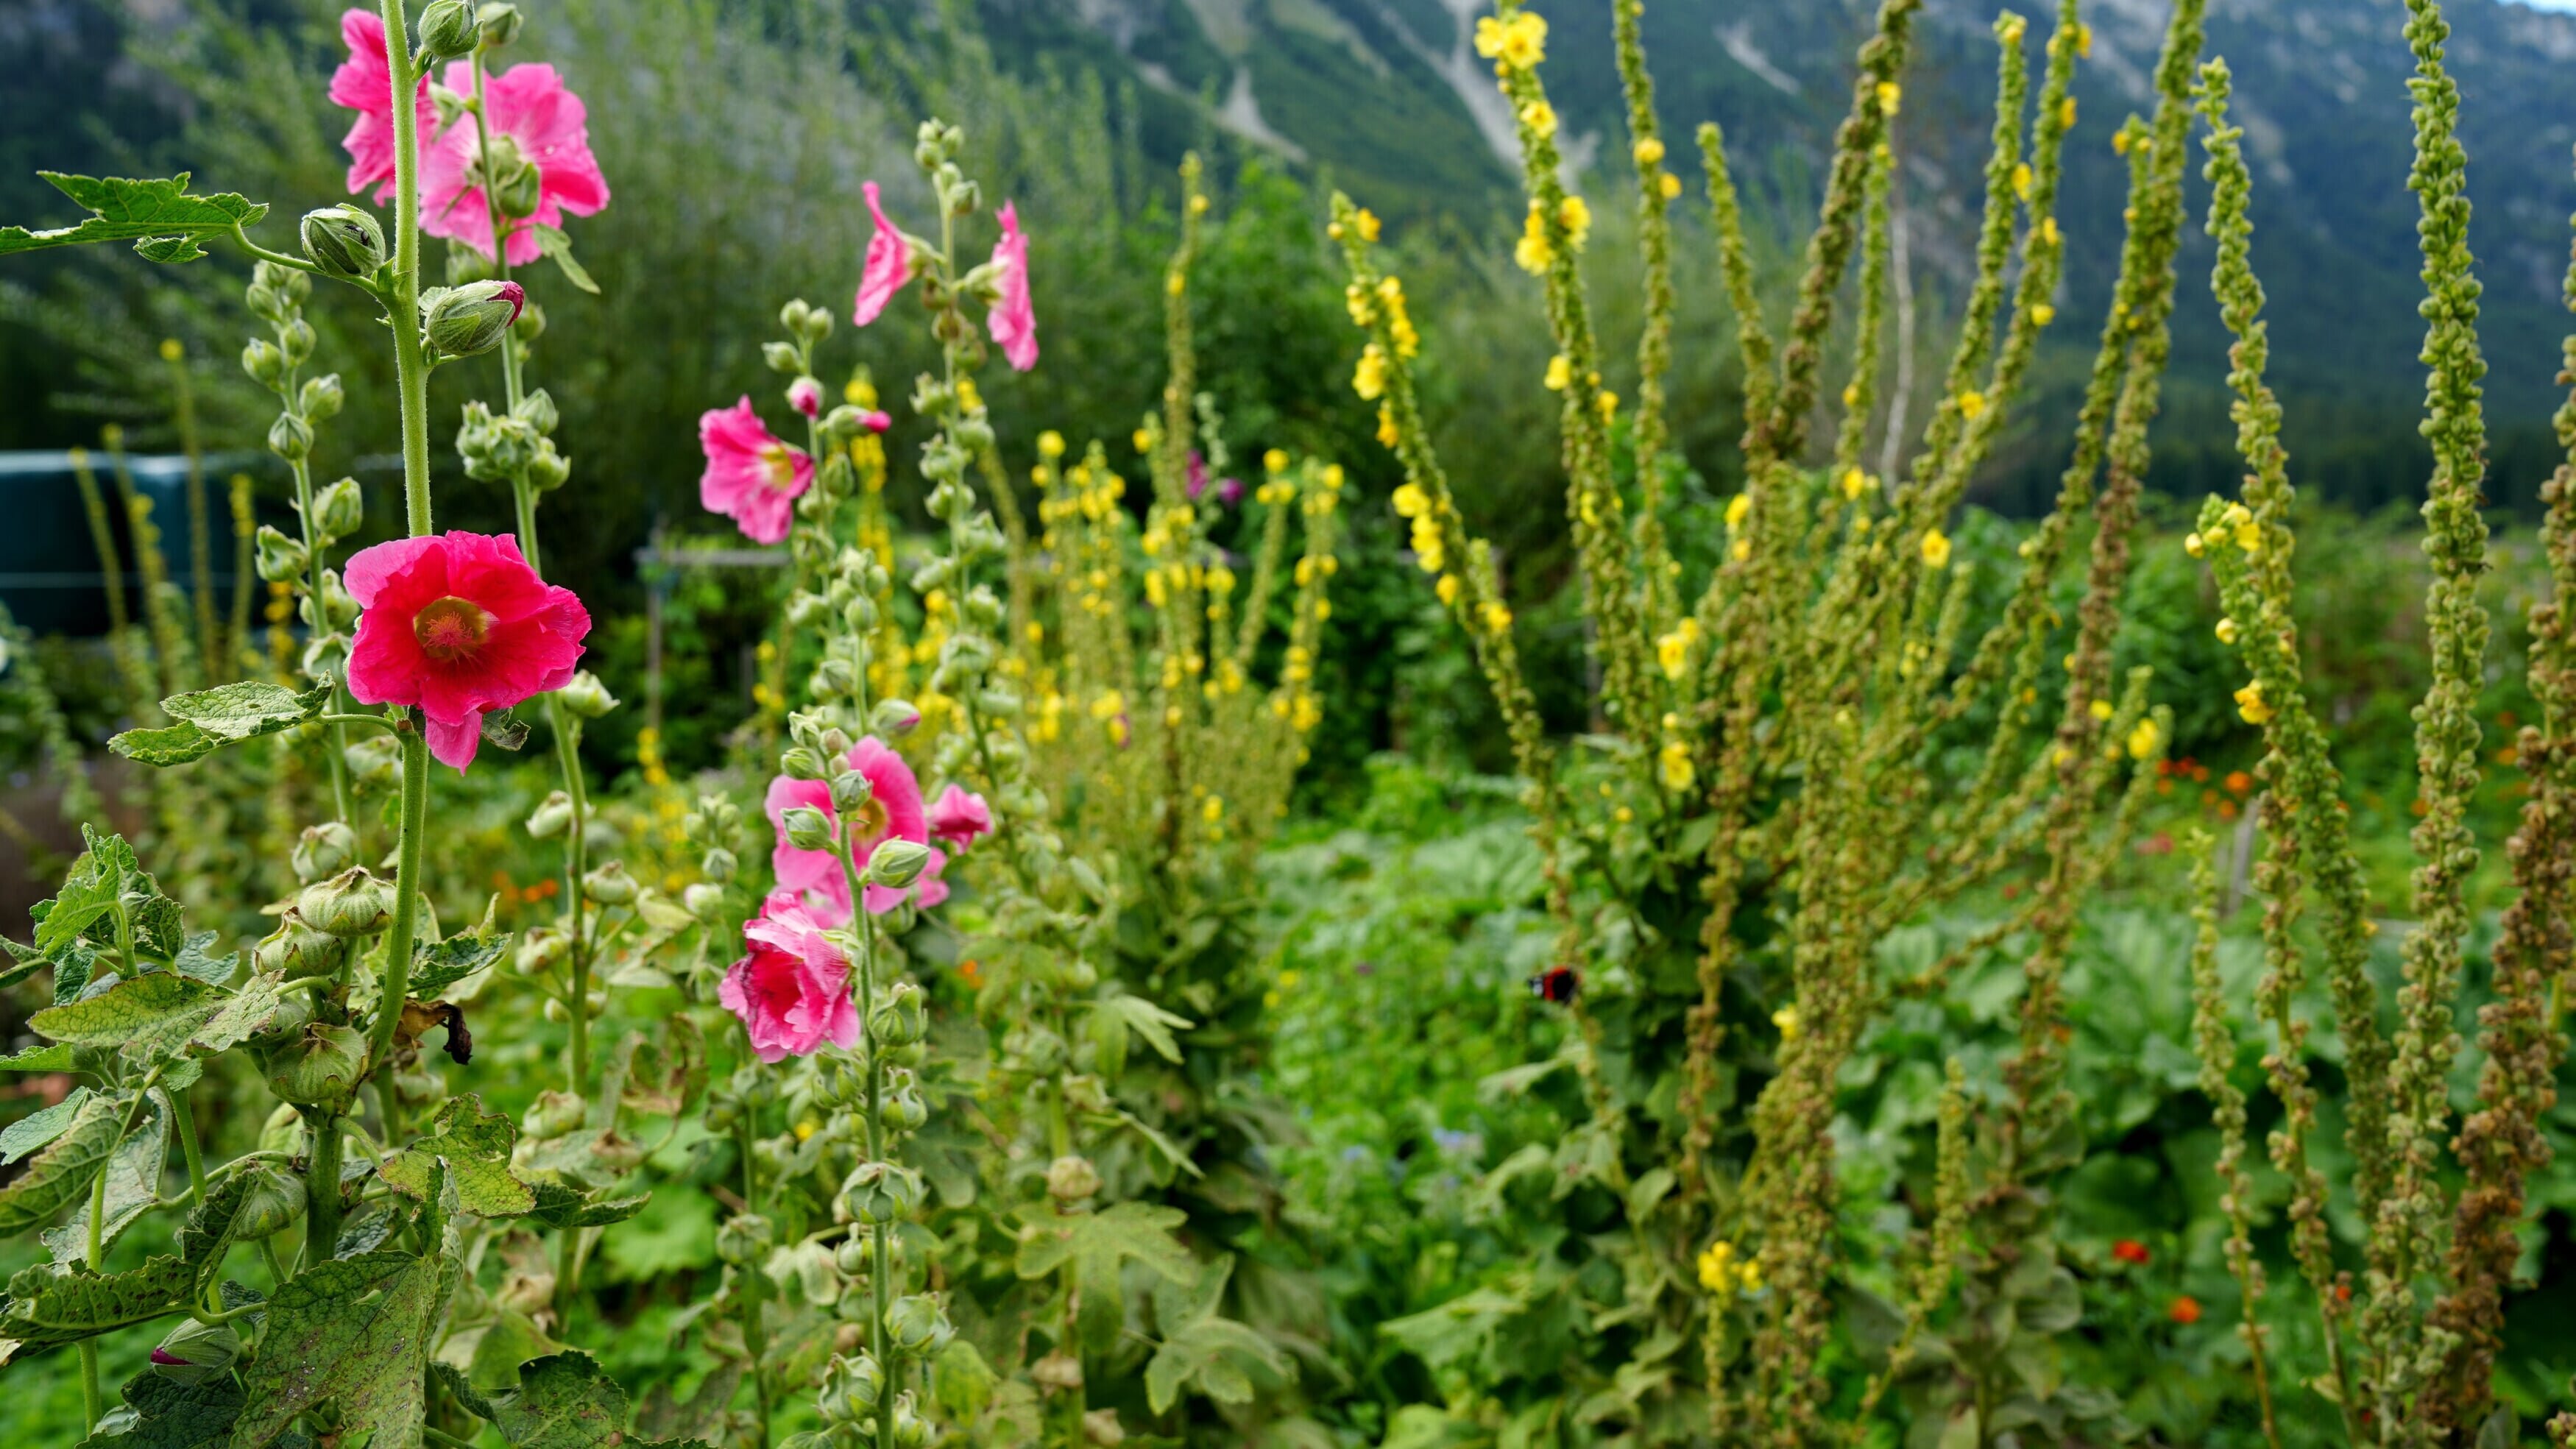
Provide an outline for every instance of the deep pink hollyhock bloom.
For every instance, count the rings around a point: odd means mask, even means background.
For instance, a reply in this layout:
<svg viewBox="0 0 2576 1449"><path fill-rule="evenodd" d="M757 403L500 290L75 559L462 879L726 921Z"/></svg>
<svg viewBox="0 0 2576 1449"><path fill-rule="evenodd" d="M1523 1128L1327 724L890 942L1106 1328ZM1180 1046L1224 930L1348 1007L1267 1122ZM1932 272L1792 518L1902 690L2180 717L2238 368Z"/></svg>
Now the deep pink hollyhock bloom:
<svg viewBox="0 0 2576 1449"><path fill-rule="evenodd" d="M1006 202L997 213L1003 231L990 260L999 267L997 299L987 318L988 332L1014 369L1025 373L1035 365L1039 352L1027 266L1027 236L1019 228L1014 204Z"/></svg>
<svg viewBox="0 0 2576 1449"><path fill-rule="evenodd" d="M830 818L836 817L826 781L801 781L783 776L773 779L766 798L766 811L778 836L772 858L778 888L798 894L817 919L836 927L851 918L851 901L841 859L830 849L807 850L794 847L787 838L783 817L790 807L811 806ZM870 780L873 795L846 831L851 860L863 871L877 846L893 837L927 845L928 835L923 800L916 777L901 756L871 735L850 749L846 764ZM864 891L866 909L872 914L883 915L902 903L906 891L870 885Z"/></svg>
<svg viewBox="0 0 2576 1449"><path fill-rule="evenodd" d="M353 697L363 704L417 705L426 717L429 748L439 761L462 771L475 759L484 714L563 687L575 672L592 621L571 590L547 584L526 564L514 537L452 532L384 542L348 559L345 583L362 610L351 651L347 683Z"/></svg>
<svg viewBox="0 0 2576 1449"><path fill-rule="evenodd" d="M863 184L863 194L874 223L874 231L863 258L863 274L854 301L853 322L862 327L873 322L908 281L911 274L910 246L902 233L889 220L882 209L878 183L870 181Z"/></svg>
<svg viewBox="0 0 2576 1449"><path fill-rule="evenodd" d="M936 847L931 847L923 871L909 891L912 903L921 910L931 910L944 903L950 895L950 889L942 878L948 859L947 854Z"/></svg>
<svg viewBox="0 0 2576 1449"><path fill-rule="evenodd" d="M1187 463L1185 493L1189 501L1197 501L1205 489L1209 476L1204 457L1196 450L1191 450Z"/></svg>
<svg viewBox="0 0 2576 1449"><path fill-rule="evenodd" d="M1217 486L1217 495L1222 506L1233 507L1239 503L1246 490L1244 483L1238 478L1228 477L1219 480Z"/></svg>
<svg viewBox="0 0 2576 1449"><path fill-rule="evenodd" d="M706 510L731 516L746 536L759 544L775 544L786 538L792 522L793 502L811 487L815 467L809 455L775 437L759 419L747 394L732 408L703 412L699 428L706 465L701 477L701 500Z"/></svg>
<svg viewBox="0 0 2576 1449"><path fill-rule="evenodd" d="M359 112L342 144L351 157L346 183L353 196L375 186L377 204L390 204L395 171L392 78L388 62L385 29L379 12L353 8L342 14L341 33L350 54L333 73L327 95L334 104ZM437 128L437 113L429 98L427 77L422 78L414 98L420 143L425 149L432 145Z"/></svg>
<svg viewBox="0 0 2576 1449"><path fill-rule="evenodd" d="M884 434L892 425L890 415L884 411L868 410L863 412L860 417L861 424L875 434Z"/></svg>
<svg viewBox="0 0 2576 1449"><path fill-rule="evenodd" d="M752 1047L765 1063L810 1054L826 1042L846 1049L858 1043L860 1022L848 990L849 961L825 934L825 927L787 890L769 896L760 915L744 924L746 954L727 971L719 986L719 1002L742 1020Z"/></svg>
<svg viewBox="0 0 2576 1449"><path fill-rule="evenodd" d="M800 377L790 384L786 392L787 399L793 409L809 419L818 419L821 413L822 395L819 383L809 377Z"/></svg>
<svg viewBox="0 0 2576 1449"><path fill-rule="evenodd" d="M610 201L610 192L587 139L586 109L549 64L527 64L485 77L485 127L508 175L507 157L513 154L537 166L540 181L536 210L528 217L511 220L506 259L515 267L534 263L542 253L533 226L561 227L564 215L594 215ZM421 170L423 232L466 243L487 257L493 255L492 220L479 173L482 138L469 118L449 127L433 145L424 145ZM472 64L459 60L451 63L444 82L452 91L472 95Z"/></svg>
<svg viewBox="0 0 2576 1449"><path fill-rule="evenodd" d="M954 845L961 852L970 847L979 836L991 833L993 827L987 801L981 796L951 782L929 808L927 822L930 835Z"/></svg>

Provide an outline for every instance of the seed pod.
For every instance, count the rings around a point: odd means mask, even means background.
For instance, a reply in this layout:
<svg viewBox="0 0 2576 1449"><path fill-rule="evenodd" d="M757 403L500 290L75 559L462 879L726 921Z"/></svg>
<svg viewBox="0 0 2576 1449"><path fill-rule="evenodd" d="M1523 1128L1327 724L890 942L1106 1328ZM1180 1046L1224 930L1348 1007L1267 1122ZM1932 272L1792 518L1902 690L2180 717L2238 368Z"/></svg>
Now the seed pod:
<svg viewBox="0 0 2576 1449"><path fill-rule="evenodd" d="M305 256L325 275L346 281L370 277L386 259L386 245L383 232L373 216L357 206L344 204L308 212L301 221L300 235Z"/></svg>
<svg viewBox="0 0 2576 1449"><path fill-rule="evenodd" d="M901 1165L870 1161L857 1167L844 1181L839 1204L852 1221L871 1226L894 1223L910 1216L919 1206L924 1195L920 1175Z"/></svg>
<svg viewBox="0 0 2576 1449"><path fill-rule="evenodd" d="M763 1216L738 1213L721 1226L717 1234L716 1249L720 1261L736 1267L746 1266L759 1260L772 1242L773 1232L770 1222Z"/></svg>
<svg viewBox="0 0 2576 1449"><path fill-rule="evenodd" d="M954 1332L933 1294L911 1294L896 1300L889 1308L886 1317L887 1336L895 1347L908 1354L925 1356L945 1342Z"/></svg>
<svg viewBox="0 0 2576 1449"><path fill-rule="evenodd" d="M591 672L582 670L576 672L558 694L564 706L580 718L593 720L603 717L618 707L619 702Z"/></svg>
<svg viewBox="0 0 2576 1449"><path fill-rule="evenodd" d="M892 987L885 1001L879 1004L868 1020L867 1038L871 1044L902 1046L921 1040L926 1031L925 997L920 988L911 982L897 982Z"/></svg>
<svg viewBox="0 0 2576 1449"><path fill-rule="evenodd" d="M585 899L604 906L631 905L637 897L638 885L634 877L628 873L621 862L613 860L583 875L581 884Z"/></svg>
<svg viewBox="0 0 2576 1449"><path fill-rule="evenodd" d="M853 1359L835 1355L826 1366L819 1402L821 1412L827 1423L856 1425L875 1410L882 1398L884 1375L874 1358L863 1351Z"/></svg>
<svg viewBox="0 0 2576 1449"><path fill-rule="evenodd" d="M255 566L260 578L269 583L289 583L302 578L311 560L303 544L271 526L261 525L255 536Z"/></svg>
<svg viewBox="0 0 2576 1449"><path fill-rule="evenodd" d="M561 1137L582 1125L587 1115L587 1105L579 1094L557 1090L547 1090L522 1114L522 1132L528 1139L543 1140Z"/></svg>
<svg viewBox="0 0 2576 1449"><path fill-rule="evenodd" d="M245 1183L244 1196L233 1220L233 1233L236 1240L249 1241L274 1235L301 1217L307 1206L307 1190L301 1177L263 1163L244 1169ZM293 1119L300 1126L300 1114Z"/></svg>
<svg viewBox="0 0 2576 1449"><path fill-rule="evenodd" d="M569 795L560 789L550 793L527 819L524 826L531 837L537 839L547 839L562 833L571 821L572 807Z"/></svg>
<svg viewBox="0 0 2576 1449"><path fill-rule="evenodd" d="M1068 1206L1085 1200L1097 1194L1102 1184L1097 1170L1089 1160L1076 1154L1057 1157L1050 1165L1046 1175L1047 1193L1060 1203Z"/></svg>
<svg viewBox="0 0 2576 1449"><path fill-rule="evenodd" d="M316 1022L308 1024L300 1035L256 1055L269 1088L281 1100L299 1105L341 1104L355 1087L366 1061L368 1040L350 1027Z"/></svg>
<svg viewBox="0 0 2576 1449"><path fill-rule="evenodd" d="M534 976L544 973L564 960L569 950L569 940L559 931L546 927L536 927L525 932L515 953L515 965L522 974Z"/></svg>

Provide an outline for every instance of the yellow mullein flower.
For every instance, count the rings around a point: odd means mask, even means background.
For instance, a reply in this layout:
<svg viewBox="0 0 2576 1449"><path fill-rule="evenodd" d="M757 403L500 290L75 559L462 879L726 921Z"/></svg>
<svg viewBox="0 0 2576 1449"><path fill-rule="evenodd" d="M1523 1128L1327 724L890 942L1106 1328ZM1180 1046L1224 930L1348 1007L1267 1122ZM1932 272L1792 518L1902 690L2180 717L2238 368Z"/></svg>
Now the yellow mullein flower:
<svg viewBox="0 0 2576 1449"><path fill-rule="evenodd" d="M1846 385L1841 394L1841 400L1844 407L1849 408L1855 407L1859 401L1860 394L1858 382L1854 382Z"/></svg>
<svg viewBox="0 0 2576 1449"><path fill-rule="evenodd" d="M1731 1244L1722 1240L1713 1243L1698 1256L1696 1266L1701 1287L1713 1294L1730 1294L1737 1281L1735 1250Z"/></svg>
<svg viewBox="0 0 2576 1449"><path fill-rule="evenodd" d="M1135 450L1141 453L1150 452L1153 445L1153 435L1149 429L1140 427L1132 434L1132 440Z"/></svg>
<svg viewBox="0 0 2576 1449"><path fill-rule="evenodd" d="M1738 538L1729 545L1729 554L1731 558L1740 561L1749 558L1751 551L1750 539Z"/></svg>
<svg viewBox="0 0 2576 1449"><path fill-rule="evenodd" d="M1671 681L1679 682L1687 671L1689 655L1701 635L1695 620L1685 618L1674 630L1660 637L1657 644L1659 666Z"/></svg>
<svg viewBox="0 0 2576 1449"><path fill-rule="evenodd" d="M1274 474L1285 471L1290 461L1289 455L1284 450L1277 448L1271 448L1264 453L1262 460L1265 470Z"/></svg>
<svg viewBox="0 0 2576 1449"><path fill-rule="evenodd" d="M1354 282L1345 286L1346 309L1356 327L1365 328L1372 326L1375 320L1375 310L1369 290Z"/></svg>
<svg viewBox="0 0 2576 1449"><path fill-rule="evenodd" d="M1952 549L1951 541L1938 527L1927 530L1922 537L1920 549L1922 559L1926 566L1936 570L1945 569L1950 560Z"/></svg>
<svg viewBox="0 0 2576 1449"><path fill-rule="evenodd" d="M2153 718L2142 718L2132 727L2127 740L2127 749L2132 759L2142 761L2152 756L2161 745L2161 733Z"/></svg>
<svg viewBox="0 0 2576 1449"><path fill-rule="evenodd" d="M1895 81L1882 81L1875 86L1875 96L1878 107L1884 115L1891 116L1896 115L1901 105L1902 87Z"/></svg>
<svg viewBox="0 0 2576 1449"><path fill-rule="evenodd" d="M1525 222L1524 233L1516 245L1514 255L1516 264L1529 273L1536 274L1544 273L1554 260L1554 248L1546 233L1545 214L1540 202L1532 201Z"/></svg>
<svg viewBox="0 0 2576 1449"><path fill-rule="evenodd" d="M1037 439L1038 451L1042 457L1050 460L1061 456L1065 449L1065 441L1059 432L1051 429L1042 432Z"/></svg>
<svg viewBox="0 0 2576 1449"><path fill-rule="evenodd" d="M2016 163L2012 176L2012 185L2017 197L2027 202L2031 194L2034 180L2033 170L2027 162Z"/></svg>
<svg viewBox="0 0 2576 1449"><path fill-rule="evenodd" d="M2222 644L2233 645L2239 637L2239 627L2232 618L2222 617L2218 622L2214 631L2217 638Z"/></svg>
<svg viewBox="0 0 2576 1449"><path fill-rule="evenodd" d="M1682 190L1682 181L1678 175L1670 172L1664 172L1660 178L1660 190L1665 199L1670 200L1678 198Z"/></svg>
<svg viewBox="0 0 2576 1449"><path fill-rule="evenodd" d="M1571 362L1564 354L1558 354L1550 358L1543 380L1544 386L1551 391L1563 391L1571 382Z"/></svg>
<svg viewBox="0 0 2576 1449"><path fill-rule="evenodd" d="M1731 498L1726 506L1724 518L1727 527L1731 529L1740 527L1748 516L1751 502L1749 493L1739 493Z"/></svg>
<svg viewBox="0 0 2576 1449"><path fill-rule="evenodd" d="M1665 145L1660 139L1650 136L1638 140L1633 149L1635 160L1642 166L1652 166L1661 162L1666 154Z"/></svg>
<svg viewBox="0 0 2576 1449"><path fill-rule="evenodd" d="M2055 315L2055 308L2046 302L2033 305L2030 315L2035 326L2046 327L2051 324Z"/></svg>
<svg viewBox="0 0 2576 1449"><path fill-rule="evenodd" d="M2132 137L2130 132L2124 129L2115 133L2112 139L2112 146L2116 154L2125 156L2131 148L2132 142Z"/></svg>
<svg viewBox="0 0 2576 1449"><path fill-rule="evenodd" d="M1840 480L1841 490L1848 501L1856 502L1874 487L1875 479L1856 466L1847 469Z"/></svg>
<svg viewBox="0 0 2576 1449"><path fill-rule="evenodd" d="M2063 99L2060 109L2061 126L2066 129L2073 129L2077 123L2078 108L2076 98L2069 94Z"/></svg>
<svg viewBox="0 0 2576 1449"><path fill-rule="evenodd" d="M1483 621L1488 632L1498 634L1508 631L1513 621L1512 612L1499 601L1488 600L1483 606Z"/></svg>
<svg viewBox="0 0 2576 1449"><path fill-rule="evenodd" d="M2039 231L2044 244L2053 248L2061 244L2063 239L2061 230L2055 216L2052 214L2042 218Z"/></svg>
<svg viewBox="0 0 2576 1449"><path fill-rule="evenodd" d="M1382 405L1379 411L1376 438L1382 445L1390 449L1397 448L1401 441L1401 433L1396 421L1391 405Z"/></svg>
<svg viewBox="0 0 2576 1449"><path fill-rule="evenodd" d="M2195 531L2187 534L2184 543L2186 553L2195 558L2203 556L2205 541L2201 534Z"/></svg>
<svg viewBox="0 0 2576 1449"><path fill-rule="evenodd" d="M1689 790L1695 781L1695 769L1688 745L1678 739L1666 741L1659 752L1659 769L1662 783L1668 790L1678 793Z"/></svg>
<svg viewBox="0 0 2576 1449"><path fill-rule="evenodd" d="M1569 194L1559 203L1557 214L1559 222L1567 234L1567 243L1572 250L1581 251L1585 245L1592 219L1588 204L1582 196Z"/></svg>
<svg viewBox="0 0 2576 1449"><path fill-rule="evenodd" d="M1210 825L1216 825L1222 821L1225 809L1223 797L1211 793L1202 804L1201 813L1205 822Z"/></svg>
<svg viewBox="0 0 2576 1449"><path fill-rule="evenodd" d="M1454 605L1460 591L1459 578L1453 573L1443 573L1435 585L1435 592L1443 606Z"/></svg>
<svg viewBox="0 0 2576 1449"><path fill-rule="evenodd" d="M1384 351L1373 342L1366 346L1356 366L1352 383L1355 393L1364 401L1375 401L1384 395L1387 380L1388 360Z"/></svg>
<svg viewBox="0 0 2576 1449"><path fill-rule="evenodd" d="M2261 682L2257 680L2236 691L2234 697L2241 717L2248 723L2259 725L2266 723L2273 715L2273 708L2264 696Z"/></svg>
<svg viewBox="0 0 2576 1449"><path fill-rule="evenodd" d="M1799 1039L1802 1028L1799 1012L1794 1004L1779 1009L1773 1013L1771 1019L1785 1044Z"/></svg>
<svg viewBox="0 0 2576 1449"><path fill-rule="evenodd" d="M2108 721L2114 713L2114 706L2106 699L2094 699L2089 703L2088 711L2096 721Z"/></svg>
<svg viewBox="0 0 2576 1449"><path fill-rule="evenodd" d="M1546 100L1542 99L1531 102L1520 110L1519 117L1522 124L1538 137L1549 138L1555 134L1558 126L1557 114Z"/></svg>
<svg viewBox="0 0 2576 1449"><path fill-rule="evenodd" d="M2017 47L2022 43L2026 30L2026 21L2016 14L2007 18L2001 33L2001 40L2004 45Z"/></svg>
<svg viewBox="0 0 2576 1449"><path fill-rule="evenodd" d="M1957 400L1959 409L1963 417L1972 421L1981 416L1986 407L1986 399L1981 392L1974 390L1962 392Z"/></svg>
<svg viewBox="0 0 2576 1449"><path fill-rule="evenodd" d="M1619 402L1618 395L1613 391L1604 389L1596 396L1596 405L1605 423L1615 415Z"/></svg>
<svg viewBox="0 0 2576 1449"><path fill-rule="evenodd" d="M1399 516L1409 519L1421 517L1429 508L1429 500L1424 491L1416 484L1408 482L1397 487L1391 498L1392 507Z"/></svg>
<svg viewBox="0 0 2576 1449"><path fill-rule="evenodd" d="M2078 55L2089 58L2092 53L2093 41L2093 32L2089 24L2079 23L2075 28Z"/></svg>

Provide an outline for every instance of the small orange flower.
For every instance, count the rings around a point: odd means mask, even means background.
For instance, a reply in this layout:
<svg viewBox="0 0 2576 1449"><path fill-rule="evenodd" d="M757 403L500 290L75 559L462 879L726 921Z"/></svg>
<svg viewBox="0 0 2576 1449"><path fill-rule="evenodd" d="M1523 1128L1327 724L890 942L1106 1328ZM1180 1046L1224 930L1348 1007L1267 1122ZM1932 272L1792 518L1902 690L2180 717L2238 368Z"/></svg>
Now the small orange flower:
<svg viewBox="0 0 2576 1449"><path fill-rule="evenodd" d="M2223 782L2228 791L2239 796L2249 793L2254 782L2246 771L2239 770L2228 773Z"/></svg>
<svg viewBox="0 0 2576 1449"><path fill-rule="evenodd" d="M2239 812L2236 802L2229 800L2221 800L2216 807L2216 813L2221 820L2234 820Z"/></svg>
<svg viewBox="0 0 2576 1449"><path fill-rule="evenodd" d="M2123 1238L2115 1241L2110 1252L2115 1261L2132 1266L2145 1266L2151 1259L2150 1250L2140 1241Z"/></svg>
<svg viewBox="0 0 2576 1449"><path fill-rule="evenodd" d="M560 893L560 882L552 877L548 877L537 888L543 898L550 899Z"/></svg>
<svg viewBox="0 0 2576 1449"><path fill-rule="evenodd" d="M2196 1323L2202 1317L2202 1306L2194 1299L2186 1294L2172 1299L2167 1311L2168 1316L2175 1324L2187 1326Z"/></svg>

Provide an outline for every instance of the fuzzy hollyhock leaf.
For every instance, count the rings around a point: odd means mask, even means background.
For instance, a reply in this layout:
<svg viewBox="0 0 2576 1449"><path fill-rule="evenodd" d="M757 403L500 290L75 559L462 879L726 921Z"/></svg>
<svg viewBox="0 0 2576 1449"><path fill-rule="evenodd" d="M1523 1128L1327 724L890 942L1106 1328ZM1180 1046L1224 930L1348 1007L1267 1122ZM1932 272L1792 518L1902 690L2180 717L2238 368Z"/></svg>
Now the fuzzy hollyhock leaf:
<svg viewBox="0 0 2576 1449"><path fill-rule="evenodd" d="M224 1008L227 993L194 978L158 971L124 980L99 995L39 1011L29 1018L29 1027L49 1039L84 1046L121 1049L129 1060L140 1062L180 1052L194 1034Z"/></svg>
<svg viewBox="0 0 2576 1449"><path fill-rule="evenodd" d="M487 1219L525 1215L537 1205L533 1189L510 1172L510 1159L517 1140L516 1126L506 1117L481 1111L479 1099L469 1095L450 1099L435 1118L431 1134L386 1161L379 1173L388 1184L409 1197L426 1200L436 1184L436 1165L443 1163L462 1210Z"/></svg>
<svg viewBox="0 0 2576 1449"><path fill-rule="evenodd" d="M268 1302L260 1355L242 1376L249 1403L234 1428L234 1443L265 1445L298 1415L325 1402L337 1402L343 1434L352 1439L371 1433L370 1443L383 1446L416 1445L424 1411L424 1371L443 1273L441 1261L398 1251L372 1251L315 1264L277 1289Z"/></svg>
<svg viewBox="0 0 2576 1449"><path fill-rule="evenodd" d="M423 944L416 949L414 967L408 984L411 995L427 998L493 964L510 948L514 934L476 932L449 937L439 942Z"/></svg>
<svg viewBox="0 0 2576 1449"><path fill-rule="evenodd" d="M84 1261L88 1246L91 1209L94 1204L103 1205L99 1238L102 1249L111 1246L144 1212L158 1205L161 1173L168 1156L170 1114L165 1097L157 1090L146 1094L145 1108L103 1169L103 1192L79 1200L70 1219L40 1235L58 1267Z"/></svg>
<svg viewBox="0 0 2576 1449"><path fill-rule="evenodd" d="M67 1269L40 1266L21 1271L9 1280L7 1301L0 1305L0 1337L16 1349L45 1347L76 1342L162 1316L187 1302L194 1285L194 1273L176 1256L156 1256L135 1270L103 1276L81 1266Z"/></svg>
<svg viewBox="0 0 2576 1449"><path fill-rule="evenodd" d="M126 1432L112 1436L102 1433L83 1441L79 1449L221 1449L230 1442L230 1433L243 1405L244 1395L229 1373L216 1375L196 1383L184 1383L148 1370L128 1381L121 1391L127 1408L133 1412L134 1422Z"/></svg>
<svg viewBox="0 0 2576 1449"><path fill-rule="evenodd" d="M63 1135L81 1108L92 1096L89 1087L76 1087L60 1102L22 1118L0 1131L0 1166L4 1166L40 1149Z"/></svg>
<svg viewBox="0 0 2576 1449"><path fill-rule="evenodd" d="M222 236L262 219L268 208L235 194L189 195L189 172L166 179L142 180L41 172L37 173L93 216L73 226L35 232L20 226L0 227L0 255L58 246L133 240L138 253L155 262L186 262L203 254L199 243L205 236Z"/></svg>
<svg viewBox="0 0 2576 1449"><path fill-rule="evenodd" d="M1045 1277L1070 1261L1081 1292L1081 1330L1085 1343L1102 1344L1113 1340L1125 1317L1121 1266L1131 1260L1167 1282L1194 1282L1199 1266L1171 1231L1187 1219L1182 1210L1127 1200L1095 1213L1060 1216L1050 1210L1030 1215L1016 1254L1015 1271L1024 1280Z"/></svg>
<svg viewBox="0 0 2576 1449"><path fill-rule="evenodd" d="M519 1367L517 1388L493 1391L478 1390L463 1373L444 1363L432 1366L433 1375L471 1412L491 1423L513 1449L682 1449L701 1441L663 1441L651 1445L628 1435L629 1402L625 1391L584 1352L567 1351L528 1361Z"/></svg>
<svg viewBox="0 0 2576 1449"><path fill-rule="evenodd" d="M532 1221L557 1229L600 1227L626 1221L641 1211L650 1200L649 1194L615 1197L592 1193L555 1183L534 1184L536 1206L529 1215Z"/></svg>
<svg viewBox="0 0 2576 1449"><path fill-rule="evenodd" d="M86 1191L108 1162L122 1138L122 1112L120 1104L106 1097L92 1097L77 1113L62 1134L40 1152L6 1188L0 1188L0 1237L14 1236L53 1219L59 1211Z"/></svg>
<svg viewBox="0 0 2576 1449"><path fill-rule="evenodd" d="M155 767L188 763L226 745L282 731L302 723L324 711L333 690L327 683L299 693L266 682L246 681L164 699L161 709L178 722L168 727L123 732L110 740L112 751Z"/></svg>

